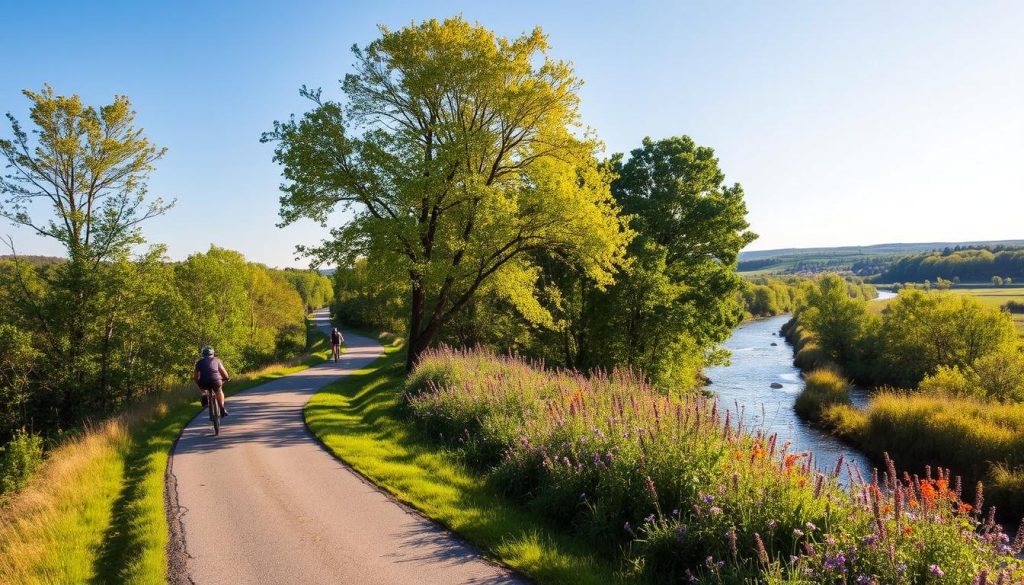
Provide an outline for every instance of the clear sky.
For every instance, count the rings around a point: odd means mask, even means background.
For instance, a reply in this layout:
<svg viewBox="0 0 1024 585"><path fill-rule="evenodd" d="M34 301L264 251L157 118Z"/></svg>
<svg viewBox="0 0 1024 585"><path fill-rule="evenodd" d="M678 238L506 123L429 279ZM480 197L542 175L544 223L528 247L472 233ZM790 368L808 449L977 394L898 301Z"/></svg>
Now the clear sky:
<svg viewBox="0 0 1024 585"><path fill-rule="evenodd" d="M78 93L90 104L108 103L114 94L128 94L150 139L170 150L151 179L150 192L179 201L169 214L144 225L149 241L167 243L172 258L182 258L216 243L273 266L296 266L294 244L317 242L327 231L309 222L277 230L279 169L271 160L272 148L257 141L273 121L308 108L296 92L301 85L322 86L330 97L339 97L338 80L352 68L350 46L374 40L378 24L398 27L416 20L460 14L508 36L542 25L557 57L571 60L583 81L582 114L612 152L629 151L644 138L686 134L717 151L728 181L744 185L752 227L761 237L749 249L947 240L1024 239L1024 1L679 2L445 1L227 1L80 2L0 0L5 55L0 70L0 109L27 121L27 101L19 91L51 83L59 93ZM20 253L56 254L56 246L24 231L0 225L0 234L14 234Z"/></svg>

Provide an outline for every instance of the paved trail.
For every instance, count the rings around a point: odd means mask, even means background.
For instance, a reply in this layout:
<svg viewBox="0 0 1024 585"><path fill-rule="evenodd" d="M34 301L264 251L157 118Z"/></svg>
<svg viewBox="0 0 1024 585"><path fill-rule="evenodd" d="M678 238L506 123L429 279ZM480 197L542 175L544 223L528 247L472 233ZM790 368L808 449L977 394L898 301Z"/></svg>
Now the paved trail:
<svg viewBox="0 0 1024 585"><path fill-rule="evenodd" d="M348 350L339 364L327 363L243 392L227 401L230 413L219 437L212 436L212 427L204 412L185 428L173 454L169 487L177 492L177 507L169 496L172 523L181 522L172 552L172 581L204 585L225 583L264 584L390 584L521 583L505 570L481 560L476 553L444 530L392 500L334 458L318 444L303 425L303 405L319 389L342 376L364 367L384 352L373 339L347 333ZM328 327L326 313L317 313L318 326Z"/></svg>

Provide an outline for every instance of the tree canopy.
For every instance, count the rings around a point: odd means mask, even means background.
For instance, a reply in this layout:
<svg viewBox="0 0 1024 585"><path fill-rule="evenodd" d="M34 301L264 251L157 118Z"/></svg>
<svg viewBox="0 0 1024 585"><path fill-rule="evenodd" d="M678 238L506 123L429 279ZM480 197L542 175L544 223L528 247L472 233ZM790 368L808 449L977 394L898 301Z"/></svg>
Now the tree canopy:
<svg viewBox="0 0 1024 585"><path fill-rule="evenodd" d="M381 37L363 48L354 47L355 71L342 80L343 102L325 100L320 90L302 89L314 108L300 117L277 123L263 138L276 143L274 159L285 167L281 214L285 225L305 216L325 223L330 212L341 206L355 213L351 221L332 230L332 239L308 251L314 258L349 265L364 256L409 283L409 367L438 334L491 280L500 279L503 286L495 291L528 314L546 318L534 292L539 270L532 254L543 251L579 269L600 286L610 284L631 236L609 192L610 175L595 160L600 144L581 126L578 112L580 83L569 64L549 57L547 38L539 28L512 39L499 37L484 27L456 18L427 21L395 30L381 27Z"/></svg>

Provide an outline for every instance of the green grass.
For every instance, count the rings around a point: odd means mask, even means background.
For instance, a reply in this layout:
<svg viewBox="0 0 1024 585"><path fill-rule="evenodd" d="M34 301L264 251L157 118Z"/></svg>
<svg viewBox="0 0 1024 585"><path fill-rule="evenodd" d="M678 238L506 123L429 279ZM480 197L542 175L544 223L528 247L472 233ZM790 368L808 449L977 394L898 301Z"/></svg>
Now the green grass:
<svg viewBox="0 0 1024 585"><path fill-rule="evenodd" d="M88 430L54 450L27 487L0 505L0 583L48 584L53 583L166 583L168 530L164 506L164 477L170 451L181 430L200 410L197 393L192 387L182 387L135 406L127 413ZM274 366L236 377L227 390L230 395L307 368L326 359L330 351L326 336L314 335L310 353L294 363Z"/></svg>
<svg viewBox="0 0 1024 585"><path fill-rule="evenodd" d="M1008 301L1024 302L1024 286L1011 286L999 287L976 285L956 286L946 292L942 291L942 294L956 294L973 297L984 305L1000 308ZM1024 339L1024 314L1012 314L1013 320L1019 335ZM891 300L886 300L870 303L868 307L869 311L875 314L880 314Z"/></svg>
<svg viewBox="0 0 1024 585"><path fill-rule="evenodd" d="M471 472L453 455L422 436L403 418L401 396L404 379L404 356L396 343L386 347L386 356L359 372L329 386L314 396L306 406L305 415L308 427L333 453L357 471L396 497L475 544L488 556L542 583L606 585L620 581L613 567L596 559L577 541L554 530L540 518L494 494L479 473Z"/></svg>
<svg viewBox="0 0 1024 585"><path fill-rule="evenodd" d="M962 288L958 287L951 289L951 293L971 296L987 306L1001 307L1009 301L1024 302L1024 286L985 287L984 286ZM1019 334L1024 338L1024 314L1013 314L1014 323Z"/></svg>

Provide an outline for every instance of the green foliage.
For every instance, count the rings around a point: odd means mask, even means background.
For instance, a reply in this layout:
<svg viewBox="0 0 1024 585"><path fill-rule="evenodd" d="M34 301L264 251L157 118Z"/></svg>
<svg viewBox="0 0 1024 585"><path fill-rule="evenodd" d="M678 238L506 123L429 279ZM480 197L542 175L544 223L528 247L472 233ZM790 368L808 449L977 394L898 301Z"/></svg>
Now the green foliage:
<svg viewBox="0 0 1024 585"><path fill-rule="evenodd" d="M879 282L919 282L941 278L948 279L959 279L965 282L991 282L996 286L1001 286L1005 277L1024 277L1024 246L984 246L939 250L902 257L879 277Z"/></svg>
<svg viewBox="0 0 1024 585"><path fill-rule="evenodd" d="M820 421L825 410L834 405L851 404L849 395L850 385L838 372L826 368L815 370L805 375L803 389L796 399L794 405L796 412L805 418L816 422Z"/></svg>
<svg viewBox="0 0 1024 585"><path fill-rule="evenodd" d="M287 269L279 272L295 287L308 311L328 306L334 298L334 290L331 279L313 270L303 270Z"/></svg>
<svg viewBox="0 0 1024 585"><path fill-rule="evenodd" d="M742 187L726 185L713 150L683 136L654 141L648 138L625 160L618 154L607 164L616 176L611 189L636 234L628 249L627 264L615 283L603 290L591 287L585 278L568 274L550 278L548 304L556 307L554 314L563 333L564 363L579 368L630 368L644 372L659 387L679 391L699 386L702 367L722 361L717 345L726 339L742 316L737 294L742 284L734 269L739 250L757 236L748 231Z"/></svg>
<svg viewBox="0 0 1024 585"><path fill-rule="evenodd" d="M49 451L36 476L18 492L6 496L0 510L0 583L105 583L151 584L166 583L168 531L165 503L165 477L171 448L183 428L201 410L192 385L182 385L148 396L117 417L67 436ZM326 336L317 332L317 340L306 357L251 373L236 375L227 389L230 395L326 360L329 350Z"/></svg>
<svg viewBox="0 0 1024 585"><path fill-rule="evenodd" d="M388 270L381 270L371 259L359 258L350 266L339 267L333 275L334 295L331 311L334 322L357 327L394 332L404 336L408 321L408 286L405 281L388 279Z"/></svg>
<svg viewBox="0 0 1024 585"><path fill-rule="evenodd" d="M22 430L15 433L13 437L0 451L0 494L10 493L22 487L37 467L41 464L43 457L43 446L41 437Z"/></svg>
<svg viewBox="0 0 1024 585"><path fill-rule="evenodd" d="M848 282L838 276L830 274L820 278L814 283L807 287L805 299L800 309L800 321L813 335L817 343L834 361L847 367L859 363L862 358L861 350L865 339L875 326L872 317L867 311L864 299L851 297Z"/></svg>
<svg viewBox="0 0 1024 585"><path fill-rule="evenodd" d="M569 64L549 58L547 38L538 29L514 39L503 39L481 26L454 17L443 21L431 20L392 31L383 27L381 37L362 49L354 48L355 70L342 81L345 104L322 100L320 91L302 90L315 106L300 118L276 123L263 140L276 142L275 160L283 165L286 179L281 211L285 224L306 216L322 222L339 205L353 210L353 220L332 232L333 239L310 251L314 258L348 266L363 255L392 279L409 283L409 365L493 278L503 278L502 295L527 315L544 316L535 296L537 269L531 254L548 251L602 285L610 283L630 237L608 192L608 174L599 168L594 156L599 144L580 130L576 79Z"/></svg>
<svg viewBox="0 0 1024 585"><path fill-rule="evenodd" d="M750 436L737 429L715 403L700 397L676 398L664 396L625 374L585 378L576 374L537 371L520 360L479 353L444 350L427 354L407 384L408 409L416 424L490 479L490 484L608 556L623 555L632 577L666 583L692 579L703 583L792 582L843 582L860 577L886 583L928 582L931 564L939 567L951 582L970 582L982 568L1008 577L1022 571L997 528L994 539L975 531L984 515L966 514L946 472L905 482L898 479L868 484L853 478L853 490L841 486L835 473L814 471L802 454L790 454L771 436ZM833 373L820 373L826 395L839 398L847 384ZM839 400L831 401L828 413L844 408Z"/></svg>
<svg viewBox="0 0 1024 585"><path fill-rule="evenodd" d="M749 317L767 317L792 312L797 308L802 299L805 283L805 279L799 277L773 278L760 277L742 280L741 294L743 305Z"/></svg>
<svg viewBox="0 0 1024 585"><path fill-rule="evenodd" d="M967 368L987 354L1017 346L1017 336L1013 321L1008 315L968 297L956 295L932 294L915 290L903 290L899 296L888 304L882 314L882 320L879 330L879 350L876 379L897 386L907 388L916 387L925 376L943 365Z"/></svg>

